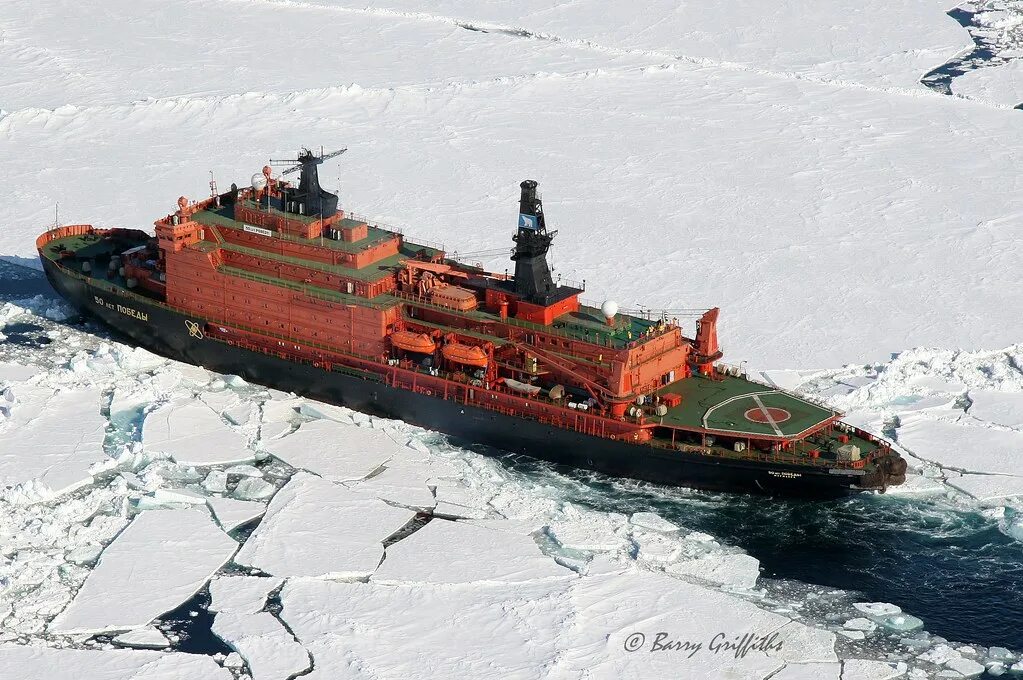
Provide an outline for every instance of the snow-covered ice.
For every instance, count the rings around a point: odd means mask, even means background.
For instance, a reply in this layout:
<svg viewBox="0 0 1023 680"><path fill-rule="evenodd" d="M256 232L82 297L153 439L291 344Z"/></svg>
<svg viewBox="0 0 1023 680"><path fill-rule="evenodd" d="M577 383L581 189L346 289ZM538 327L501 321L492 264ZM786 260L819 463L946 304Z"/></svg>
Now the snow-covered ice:
<svg viewBox="0 0 1023 680"><path fill-rule="evenodd" d="M213 632L241 655L247 664L253 680L284 680L295 677L310 669L312 662L310 655L282 625L274 615L266 612L243 614L222 611L216 614L212 628Z"/></svg>
<svg viewBox="0 0 1023 680"><path fill-rule="evenodd" d="M416 514L410 511L392 507L377 499L364 496L328 480L300 471L274 497L266 511L266 515L235 557L237 563L257 568L271 575L289 577L365 578L376 570L384 556L382 541L406 525Z"/></svg>
<svg viewBox="0 0 1023 680"><path fill-rule="evenodd" d="M38 492L59 495L91 483L94 474L111 466L112 462L103 451L106 421L100 414L101 394L96 390L74 390L57 393L45 388L30 390L19 388L15 391L15 402L7 425L0 424L0 463L0 485L33 485Z"/></svg>
<svg viewBox="0 0 1023 680"><path fill-rule="evenodd" d="M284 583L284 579L279 578L235 575L221 575L212 579L210 583L211 602L209 609L216 612L228 612L238 614L253 614L265 610L269 594L278 588Z"/></svg>
<svg viewBox="0 0 1023 680"><path fill-rule="evenodd" d="M266 506L258 502L228 498L212 497L206 500L213 513L214 517L224 530L229 532L263 515L266 510Z"/></svg>
<svg viewBox="0 0 1023 680"><path fill-rule="evenodd" d="M147 626L142 628L123 633L117 636L112 639L113 644L131 648L146 649L162 649L170 646L170 642L166 635L161 631L154 627Z"/></svg>
<svg viewBox="0 0 1023 680"><path fill-rule="evenodd" d="M192 465L206 465L250 461L254 459L254 452L248 448L246 438L220 418L220 413L201 401L190 399L179 399L161 406L147 415L144 422L142 438L144 447L150 452L165 453L178 463Z"/></svg>
<svg viewBox="0 0 1023 680"><path fill-rule="evenodd" d="M371 578L374 583L402 583L406 582L427 583L530 582L551 578L567 578L571 572L556 564L554 560L542 554L532 538L510 531L479 527L456 521L434 520L411 535L388 548L386 560Z"/></svg>
<svg viewBox="0 0 1023 680"><path fill-rule="evenodd" d="M295 433L264 443L265 450L295 467L304 469L323 477L338 481L361 480L378 468L402 447L390 438L386 432L369 428L357 427L351 424L342 424L327 418L304 423Z"/></svg>
<svg viewBox="0 0 1023 680"><path fill-rule="evenodd" d="M126 631L144 626L163 613L176 607L202 588L213 573L229 560L237 548L237 544L215 525L206 511L189 509L177 510L164 509L142 512L106 549L70 605L53 620L47 629L52 633L93 633Z"/></svg>
<svg viewBox="0 0 1023 680"><path fill-rule="evenodd" d="M107 650L102 651L7 645L0 645L0 677L12 680L157 680L182 680L196 678L207 680L233 680L230 672L216 664L212 658L201 655L147 651Z"/></svg>

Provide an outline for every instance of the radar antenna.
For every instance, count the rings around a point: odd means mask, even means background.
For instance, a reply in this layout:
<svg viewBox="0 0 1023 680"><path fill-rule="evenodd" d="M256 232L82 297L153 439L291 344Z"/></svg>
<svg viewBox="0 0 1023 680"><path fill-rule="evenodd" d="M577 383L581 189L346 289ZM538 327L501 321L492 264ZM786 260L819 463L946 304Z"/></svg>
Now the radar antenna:
<svg viewBox="0 0 1023 680"><path fill-rule="evenodd" d="M303 147L300 158L296 159L270 159L271 165L282 165L287 164L292 166L281 172L281 176L292 174L298 172L302 169L302 157L306 158L313 157L317 159L318 164L326 161L341 155L347 151L347 147L325 154L324 154L321 146L321 154L317 157L308 149Z"/></svg>

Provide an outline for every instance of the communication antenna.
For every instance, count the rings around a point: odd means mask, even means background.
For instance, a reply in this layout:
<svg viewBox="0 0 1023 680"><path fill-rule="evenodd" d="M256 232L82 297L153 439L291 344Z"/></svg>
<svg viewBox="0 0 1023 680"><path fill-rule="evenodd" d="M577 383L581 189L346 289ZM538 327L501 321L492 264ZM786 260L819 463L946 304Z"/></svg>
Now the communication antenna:
<svg viewBox="0 0 1023 680"><path fill-rule="evenodd" d="M54 223L55 228L59 227L59 202L55 202L55 207L54 216L55 214Z"/></svg>

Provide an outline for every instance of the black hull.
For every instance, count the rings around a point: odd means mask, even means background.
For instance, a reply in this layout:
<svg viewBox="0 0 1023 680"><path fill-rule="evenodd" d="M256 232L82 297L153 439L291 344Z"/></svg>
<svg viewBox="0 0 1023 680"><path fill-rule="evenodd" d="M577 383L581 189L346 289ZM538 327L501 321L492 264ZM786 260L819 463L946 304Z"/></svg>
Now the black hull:
<svg viewBox="0 0 1023 680"><path fill-rule="evenodd" d="M374 415L406 421L468 442L576 468L666 485L716 490L813 498L836 498L860 491L857 474L835 474L818 467L720 459L596 437L392 387L382 383L233 346L188 332L194 319L139 296L118 293L68 273L48 258L41 258L47 275L54 288L78 309L97 318L138 345L169 358L205 367L216 372L238 375L251 382L269 386Z"/></svg>

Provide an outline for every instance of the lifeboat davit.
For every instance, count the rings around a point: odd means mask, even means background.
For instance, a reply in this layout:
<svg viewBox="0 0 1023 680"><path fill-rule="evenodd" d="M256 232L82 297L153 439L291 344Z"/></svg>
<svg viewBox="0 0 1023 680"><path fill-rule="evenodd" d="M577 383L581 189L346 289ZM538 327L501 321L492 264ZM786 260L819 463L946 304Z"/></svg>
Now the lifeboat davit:
<svg viewBox="0 0 1023 680"><path fill-rule="evenodd" d="M398 331L391 334L390 338L392 345L396 348L412 352L426 354L431 354L435 351L436 346L432 338L426 334L407 331Z"/></svg>
<svg viewBox="0 0 1023 680"><path fill-rule="evenodd" d="M442 353L445 358L450 361L459 364L481 368L486 368L488 364L488 358L486 353L481 347L457 343L448 343L442 347Z"/></svg>

